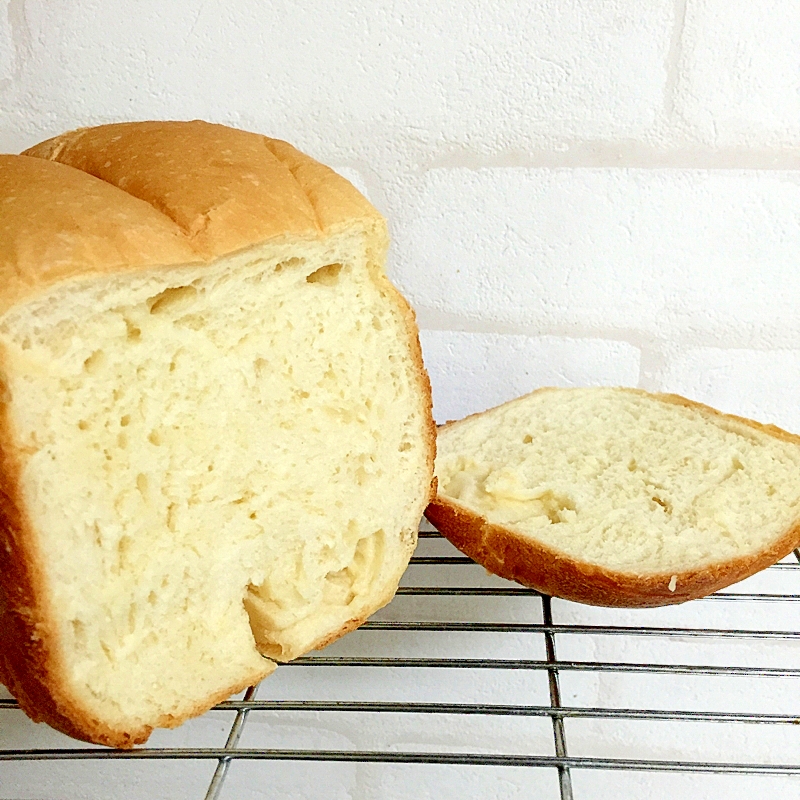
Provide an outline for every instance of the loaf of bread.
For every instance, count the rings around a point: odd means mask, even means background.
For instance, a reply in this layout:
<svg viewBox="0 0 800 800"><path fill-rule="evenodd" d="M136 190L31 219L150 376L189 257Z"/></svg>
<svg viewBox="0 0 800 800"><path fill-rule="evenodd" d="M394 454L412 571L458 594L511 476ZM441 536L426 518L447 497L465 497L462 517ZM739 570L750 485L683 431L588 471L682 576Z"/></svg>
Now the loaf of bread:
<svg viewBox="0 0 800 800"><path fill-rule="evenodd" d="M71 132L15 156L0 156L0 571L0 676L28 714L78 738L123 748L144 741L155 726L172 727L271 673L277 661L286 661L337 639L391 599L414 548L418 523L430 495L436 434L413 313L383 272L388 235L383 218L347 181L282 141L203 122L114 124Z"/></svg>
<svg viewBox="0 0 800 800"><path fill-rule="evenodd" d="M452 543L491 572L554 596L604 606L659 606L698 598L742 579L775 562L800 545L800 438L773 427L730 416L674 395L656 395L630 389L545 389L440 428L435 471L439 492L425 514Z"/></svg>

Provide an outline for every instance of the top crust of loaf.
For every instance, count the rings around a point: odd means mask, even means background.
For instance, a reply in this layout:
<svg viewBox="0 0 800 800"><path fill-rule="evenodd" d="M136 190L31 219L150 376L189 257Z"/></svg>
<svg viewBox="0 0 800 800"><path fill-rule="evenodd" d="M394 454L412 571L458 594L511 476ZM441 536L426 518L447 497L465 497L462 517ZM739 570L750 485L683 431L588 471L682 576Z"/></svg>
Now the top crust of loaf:
<svg viewBox="0 0 800 800"><path fill-rule="evenodd" d="M660 573L615 570L574 557L505 525L493 524L477 511L439 491L424 514L454 545L494 574L530 587L549 595L587 604L614 607L650 607L675 604L702 597L746 578L778 561L800 545L800 519L796 518L759 552L690 568ZM733 429L748 429L793 445L800 445L800 437L772 425L764 425L752 420L722 413L712 408L674 394L652 394L636 389L599 390L621 392L696 411L711 422L722 425L730 424ZM479 419L491 409L439 427L440 432ZM512 406L540 393L567 391L546 387L497 408Z"/></svg>
<svg viewBox="0 0 800 800"><path fill-rule="evenodd" d="M271 240L323 238L349 228L361 230L369 237L373 260L380 261L388 245L385 220L346 179L282 141L202 121L123 123L76 130L34 146L20 156L0 156L0 195L4 200L0 230L0 314L63 280L157 267L203 262Z"/></svg>

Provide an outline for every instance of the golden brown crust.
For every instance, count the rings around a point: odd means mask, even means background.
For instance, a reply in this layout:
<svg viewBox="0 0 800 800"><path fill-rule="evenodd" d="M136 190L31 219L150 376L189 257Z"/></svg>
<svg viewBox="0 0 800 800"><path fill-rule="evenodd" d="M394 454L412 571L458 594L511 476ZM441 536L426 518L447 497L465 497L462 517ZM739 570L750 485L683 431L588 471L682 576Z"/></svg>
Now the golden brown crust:
<svg viewBox="0 0 800 800"><path fill-rule="evenodd" d="M195 251L210 259L280 237L319 237L362 219L373 225L383 224L380 215L345 179L287 144L260 135L200 121L184 122L150 122L112 124L70 132L32 147L23 154L55 161L92 175L153 207L175 224Z"/></svg>
<svg viewBox="0 0 800 800"><path fill-rule="evenodd" d="M200 258L177 226L150 205L82 172L61 165L23 156L0 155L0 197L4 199L0 221L0 314L58 282L103 273L132 271L156 265L166 266L197 262Z"/></svg>
<svg viewBox="0 0 800 800"><path fill-rule="evenodd" d="M323 637L314 643L310 650L320 650L336 641L345 635L357 629L367 620L369 615L362 615L347 621L341 628L334 632L327 634ZM385 605L393 598L394 591L391 596L383 601L375 610Z"/></svg>
<svg viewBox="0 0 800 800"><path fill-rule="evenodd" d="M425 511L425 516L455 546L490 572L552 596L592 605L615 607L652 607L675 604L702 597L746 578L775 563L800 546L800 519L788 528L766 549L758 553L681 572L638 574L611 570L578 559L514 530L495 524L451 498L438 494ZM776 427L720 412L710 407L674 394L651 394L642 390L624 388L617 391L652 397L741 425L794 444L800 444L800 437ZM456 426L478 414L445 424L442 428ZM530 394L556 390L546 386ZM518 398L509 402L514 403L525 398Z"/></svg>
<svg viewBox="0 0 800 800"><path fill-rule="evenodd" d="M491 523L452 500L440 496L428 506L425 515L447 539L468 556L494 574L552 596L592 605L615 607L653 607L680 603L705 596L748 577L780 560L800 545L800 521L785 532L766 550L752 557L743 557L689 571L641 575L618 572L578 560L521 534Z"/></svg>

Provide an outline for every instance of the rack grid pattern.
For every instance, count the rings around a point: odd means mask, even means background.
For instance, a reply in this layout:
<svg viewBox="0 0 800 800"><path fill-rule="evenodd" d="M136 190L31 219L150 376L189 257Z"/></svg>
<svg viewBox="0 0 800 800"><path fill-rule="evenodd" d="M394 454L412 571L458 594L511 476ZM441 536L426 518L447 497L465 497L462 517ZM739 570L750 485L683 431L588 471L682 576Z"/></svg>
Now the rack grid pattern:
<svg viewBox="0 0 800 800"><path fill-rule="evenodd" d="M688 708L676 697L675 707L618 706L565 701L562 684L569 676L584 675L597 682L608 676L638 676L646 688L661 676L711 679L743 678L741 695L758 699L757 682L762 679L777 681L787 693L800 675L800 660L791 659L792 642L800 644L800 626L771 629L760 627L759 607L782 608L784 621L796 615L800 594L790 591L800 578L800 552L760 574L755 591L748 591L750 581L691 604L699 611L689 618L699 619L722 603L736 625L708 627L682 622L672 609L660 610L662 618L676 624L630 624L630 614L603 609L600 617L613 622L581 622L582 609L487 575L469 559L459 554L431 528L420 531L420 546L395 600L388 608L333 647L278 669L313 678L321 670L346 695L367 671L410 679L411 687L424 672L445 698L454 674L478 683L490 672L502 681L514 674L541 674L549 702L438 701L423 699L330 699L326 690L323 697L261 697L257 686L208 713L225 712L233 718L223 747L176 747L148 746L124 752L84 746L0 749L0 761L37 761L44 770L55 760L139 759L144 770L152 760L216 761L216 768L205 795L206 800L222 800L231 766L245 761L403 764L478 767L546 768L558 775L554 798L583 800L573 780L578 771L612 771L672 773L705 773L759 776L800 776L800 749L790 758L773 757L724 759L594 754L586 737L597 736L597 727L584 730L578 756L572 754L572 725L582 722L602 725L601 732L623 722L673 723L689 741L693 724L712 723L720 728L754 726L797 732L800 725L800 702L784 714L770 708ZM411 749L380 745L370 748L260 747L241 741L252 715L265 714L329 720L334 717L413 719L427 731L433 719L458 730L466 717L488 719L501 727L512 720L542 719L552 730L551 752L497 752L483 735L470 739L469 729L455 746ZM576 643L622 641L673 642L680 651L712 642L749 647L746 664L659 657L652 662L627 658L559 658L558 652ZM495 644L513 639L527 643L538 636L543 644L536 658L505 657L505 650ZM431 640L452 635L458 652L417 655ZM507 617L504 621L471 618L489 600L493 615ZM771 647L789 645L789 663L775 663ZM479 635L488 636L489 657L468 646ZM792 777L784 796L800 796L800 779ZM11 699L0 701L0 714L19 707ZM449 603L447 614L437 612L437 603ZM509 603L536 603L514 611Z"/></svg>

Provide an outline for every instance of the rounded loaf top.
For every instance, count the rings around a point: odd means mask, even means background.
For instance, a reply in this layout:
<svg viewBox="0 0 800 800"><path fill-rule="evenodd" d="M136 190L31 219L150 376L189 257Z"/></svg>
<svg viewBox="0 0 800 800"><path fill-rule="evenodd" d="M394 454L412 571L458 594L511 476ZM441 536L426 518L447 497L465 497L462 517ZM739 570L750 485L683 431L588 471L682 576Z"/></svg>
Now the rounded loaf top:
<svg viewBox="0 0 800 800"><path fill-rule="evenodd" d="M0 301L0 313L60 280L158 266L205 261L279 237L320 238L351 227L369 235L376 260L380 261L387 243L385 222L378 212L346 179L287 144L261 135L201 121L184 121L120 123L76 130L35 145L20 156L0 156L0 278L4 287Z"/></svg>

